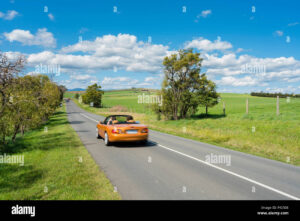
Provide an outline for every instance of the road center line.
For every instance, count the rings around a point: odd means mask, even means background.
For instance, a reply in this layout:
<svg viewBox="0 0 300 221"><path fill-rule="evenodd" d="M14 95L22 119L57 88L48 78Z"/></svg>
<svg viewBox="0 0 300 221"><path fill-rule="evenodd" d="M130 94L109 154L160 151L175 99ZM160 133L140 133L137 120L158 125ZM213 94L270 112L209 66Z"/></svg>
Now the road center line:
<svg viewBox="0 0 300 221"><path fill-rule="evenodd" d="M282 191L276 189L267 185L261 183L254 180L238 174L222 168L214 165L207 162L194 157L175 150L168 147L164 146L160 144L156 144L160 147L165 149L176 153L186 157L197 161L206 165L222 171L226 173L230 174L239 178L255 184L265 188L272 191L289 198L296 200L300 200L299 198L291 195ZM81 113L79 114L85 117L87 117L86 118L98 123L98 121L87 116L87 115Z"/></svg>
<svg viewBox="0 0 300 221"><path fill-rule="evenodd" d="M97 123L98 123L98 121L92 118L91 118L84 114L80 113L80 115L84 116L84 117L93 121Z"/></svg>

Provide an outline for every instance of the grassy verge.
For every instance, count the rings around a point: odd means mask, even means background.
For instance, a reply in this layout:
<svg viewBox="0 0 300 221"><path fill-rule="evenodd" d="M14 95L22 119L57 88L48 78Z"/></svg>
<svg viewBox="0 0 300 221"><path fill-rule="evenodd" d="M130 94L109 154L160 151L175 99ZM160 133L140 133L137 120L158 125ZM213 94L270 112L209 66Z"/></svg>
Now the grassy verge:
<svg viewBox="0 0 300 221"><path fill-rule="evenodd" d="M24 167L17 164L0 164L0 199L3 200L115 200L120 199L119 195L113 191L113 187L110 182L96 164L80 140L73 128L69 125L64 107L61 107L45 126L48 132L45 132L44 127L40 129L29 132L22 138L18 138L16 143L10 146L0 154L24 156Z"/></svg>
<svg viewBox="0 0 300 221"><path fill-rule="evenodd" d="M298 111L300 107L300 99L293 99L289 102L284 99L280 99L280 109L281 113L278 117L276 114L276 99L272 98L266 98L252 97L248 95L238 94L221 94L222 98L221 103L209 110L210 115L207 117L203 115L204 108L200 109L196 116L189 119L184 119L176 121L168 120L157 121L155 115L148 109L146 104L137 104L137 94L126 92L122 94L111 92L104 94L103 102L105 107L111 107L115 105L122 105L128 108L128 114L132 115L139 121L148 125L152 129L191 139L213 144L227 148L255 155L300 166L300 112ZM76 99L73 99L80 107L90 112L101 115L118 114L110 112L110 108L94 108L84 104L80 104ZM245 115L245 103L247 97L249 100L249 114ZM226 102L226 116L222 115L223 102Z"/></svg>

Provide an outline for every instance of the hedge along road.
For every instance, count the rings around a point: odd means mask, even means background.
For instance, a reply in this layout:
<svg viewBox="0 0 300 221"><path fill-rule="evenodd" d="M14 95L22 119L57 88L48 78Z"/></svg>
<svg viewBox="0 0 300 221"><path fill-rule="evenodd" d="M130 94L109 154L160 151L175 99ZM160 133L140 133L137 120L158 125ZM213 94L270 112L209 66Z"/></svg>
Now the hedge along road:
<svg viewBox="0 0 300 221"><path fill-rule="evenodd" d="M87 112L76 105L73 101L68 101L67 106L68 119L70 123L95 161L105 173L124 200L137 199L156 199L175 200L184 199L207 200L300 200L300 167L295 166L247 154L200 142L150 130L148 144L144 145L132 143L120 143L107 147L102 140L96 138L96 123L104 119L104 117Z"/></svg>

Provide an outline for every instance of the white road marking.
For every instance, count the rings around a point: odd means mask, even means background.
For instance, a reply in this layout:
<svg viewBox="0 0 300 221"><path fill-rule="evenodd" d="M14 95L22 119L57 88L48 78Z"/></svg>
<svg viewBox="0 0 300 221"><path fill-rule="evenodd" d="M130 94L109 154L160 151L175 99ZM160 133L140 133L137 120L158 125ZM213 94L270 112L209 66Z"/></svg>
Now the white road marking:
<svg viewBox="0 0 300 221"><path fill-rule="evenodd" d="M98 123L99 121L96 120L87 116L87 115L80 113L80 115L84 116L86 118Z"/></svg>
<svg viewBox="0 0 300 221"><path fill-rule="evenodd" d="M160 147L165 149L176 153L189 158L197 161L219 170L245 180L249 182L253 183L260 186L272 191L289 198L296 200L300 200L300 198L296 197L282 191L276 189L267 185L261 183L254 180L238 174L222 168L214 165L207 162L194 157L183 153L170 148L162 145L160 144L156 144ZM89 119L98 123L98 121L87 116L87 115L81 113L79 114Z"/></svg>
<svg viewBox="0 0 300 221"><path fill-rule="evenodd" d="M191 156L178 151L172 149L164 146L160 144L157 145L159 146L170 151L172 151L176 153L184 156L197 161L201 163L205 164L214 168L220 170L224 172L240 178L255 184L270 190L287 197L296 200L300 200L300 199L287 193L281 191L264 184L261 183L254 180L238 174L222 168L214 165L207 162Z"/></svg>

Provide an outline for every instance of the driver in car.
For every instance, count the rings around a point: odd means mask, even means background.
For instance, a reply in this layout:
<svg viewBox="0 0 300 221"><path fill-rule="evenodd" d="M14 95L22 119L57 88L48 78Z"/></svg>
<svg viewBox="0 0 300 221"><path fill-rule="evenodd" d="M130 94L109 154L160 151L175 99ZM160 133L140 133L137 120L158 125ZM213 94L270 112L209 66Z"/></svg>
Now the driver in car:
<svg viewBox="0 0 300 221"><path fill-rule="evenodd" d="M132 116L127 116L126 122L129 123L134 123L136 121L134 121Z"/></svg>

